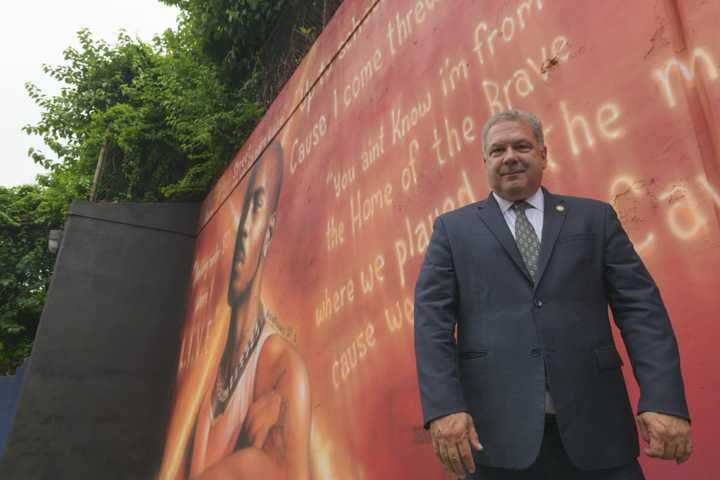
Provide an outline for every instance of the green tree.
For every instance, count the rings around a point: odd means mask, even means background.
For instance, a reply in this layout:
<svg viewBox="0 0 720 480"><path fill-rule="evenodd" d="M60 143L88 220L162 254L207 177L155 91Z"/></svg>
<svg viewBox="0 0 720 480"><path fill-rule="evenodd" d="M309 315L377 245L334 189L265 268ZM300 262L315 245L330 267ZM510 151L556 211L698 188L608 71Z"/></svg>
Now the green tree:
<svg viewBox="0 0 720 480"><path fill-rule="evenodd" d="M242 85L246 78L258 72L260 55L272 33L278 28L278 22L282 17L283 11L291 2L287 0L160 0L166 4L176 6L181 9L181 28L189 32L198 41L197 45L203 54L218 67L221 77L226 84L236 87Z"/></svg>
<svg viewBox="0 0 720 480"><path fill-rule="evenodd" d="M46 97L33 85L28 83L28 92L42 110L41 120L35 125L24 127L27 133L40 135L56 157L55 162L43 152L31 151L33 159L51 170L39 180L69 204L70 199L87 196L102 147L105 146L105 166L99 187L98 199L107 200L150 201L201 199L250 131L263 111L253 94L257 79L251 75L237 90L227 87L219 80L216 66L197 54L197 41L187 30L167 31L150 45L121 33L115 46L94 39L87 30L78 33L80 49L68 48L64 54L67 64L44 68L47 74L66 85L58 96Z"/></svg>
<svg viewBox="0 0 720 480"><path fill-rule="evenodd" d="M47 245L49 228L57 227L62 223L63 215L61 211L51 209L52 204L45 201L46 188L38 186L26 185L21 187L7 188L0 187L0 374L10 374L29 355L37 324L41 314L54 259L49 253Z"/></svg>
<svg viewBox="0 0 720 480"><path fill-rule="evenodd" d="M236 89L250 76L257 76L262 79L256 97L265 105L270 104L342 2L342 0L160 0L164 3L176 6L181 9L180 24L182 29L191 33L202 55L217 66L221 82Z"/></svg>

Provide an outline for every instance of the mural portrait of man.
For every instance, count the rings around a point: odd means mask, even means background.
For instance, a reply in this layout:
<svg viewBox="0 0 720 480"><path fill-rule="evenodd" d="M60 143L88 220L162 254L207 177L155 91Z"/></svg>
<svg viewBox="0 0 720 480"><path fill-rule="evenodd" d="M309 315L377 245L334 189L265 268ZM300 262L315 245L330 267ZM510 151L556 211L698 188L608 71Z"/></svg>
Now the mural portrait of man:
<svg viewBox="0 0 720 480"><path fill-rule="evenodd" d="M166 444L166 458L171 447L183 449L184 472L191 478L209 479L224 478L309 478L310 393L307 373L304 361L291 344L279 333L274 319L264 306L261 293L264 265L268 254L277 220L277 209L283 178L283 150L278 142L270 144L248 176L244 192L232 257L227 295L224 299L229 307L229 319L225 320L227 332L222 350L209 370L208 381L201 382L202 394L199 406L189 411L197 411L192 432L185 446ZM174 416L189 414L188 410L178 411L182 401L177 401Z"/></svg>

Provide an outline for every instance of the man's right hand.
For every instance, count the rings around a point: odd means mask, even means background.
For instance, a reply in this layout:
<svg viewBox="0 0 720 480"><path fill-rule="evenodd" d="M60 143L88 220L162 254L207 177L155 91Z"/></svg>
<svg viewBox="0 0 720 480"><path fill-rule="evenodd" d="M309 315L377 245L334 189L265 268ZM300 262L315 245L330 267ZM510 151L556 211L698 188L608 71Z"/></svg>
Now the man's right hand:
<svg viewBox="0 0 720 480"><path fill-rule="evenodd" d="M472 417L467 412L459 412L435 419L430 423L430 430L435 453L448 472L452 473L460 478L464 478L466 473L475 473L475 465L472 455L471 448L478 450L483 450L474 426Z"/></svg>

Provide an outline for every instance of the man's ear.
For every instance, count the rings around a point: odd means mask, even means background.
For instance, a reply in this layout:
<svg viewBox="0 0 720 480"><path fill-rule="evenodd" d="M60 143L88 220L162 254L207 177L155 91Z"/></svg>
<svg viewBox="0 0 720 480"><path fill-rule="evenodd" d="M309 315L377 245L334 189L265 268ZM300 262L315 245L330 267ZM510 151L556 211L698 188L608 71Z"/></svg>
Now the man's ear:
<svg viewBox="0 0 720 480"><path fill-rule="evenodd" d="M546 145L543 145L543 148L541 154L543 162L542 161L542 166L543 170L546 168L547 164L547 152L548 150Z"/></svg>
<svg viewBox="0 0 720 480"><path fill-rule="evenodd" d="M263 244L263 249L262 254L264 258L266 256L274 234L274 230L276 225L277 219L277 214L278 213L274 212L269 219Z"/></svg>

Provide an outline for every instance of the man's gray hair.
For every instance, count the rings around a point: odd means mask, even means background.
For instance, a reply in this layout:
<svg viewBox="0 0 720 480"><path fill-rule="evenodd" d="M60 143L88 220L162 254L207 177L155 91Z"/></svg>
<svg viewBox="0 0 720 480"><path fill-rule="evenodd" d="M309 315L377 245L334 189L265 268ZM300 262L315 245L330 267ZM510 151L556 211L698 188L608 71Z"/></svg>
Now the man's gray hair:
<svg viewBox="0 0 720 480"><path fill-rule="evenodd" d="M535 138L542 150L544 146L544 137L542 123L536 116L531 113L525 111L514 109L495 114L486 122L482 130L483 152L483 156L487 159L487 138L489 130L498 123L506 121L519 121L527 123L532 129Z"/></svg>

